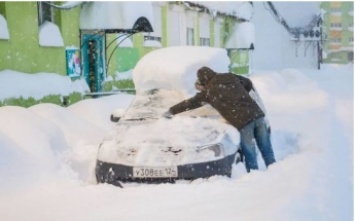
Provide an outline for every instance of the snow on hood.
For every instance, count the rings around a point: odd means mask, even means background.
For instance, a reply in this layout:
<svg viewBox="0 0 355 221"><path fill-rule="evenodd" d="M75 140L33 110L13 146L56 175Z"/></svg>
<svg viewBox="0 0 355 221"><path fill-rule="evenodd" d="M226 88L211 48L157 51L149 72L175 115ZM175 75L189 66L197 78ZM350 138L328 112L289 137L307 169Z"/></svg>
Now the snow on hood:
<svg viewBox="0 0 355 221"><path fill-rule="evenodd" d="M153 12L152 5L150 1L144 2L135 2L122 1L118 2L86 2L83 6L81 10L80 17L80 29L126 29L132 29L134 25L138 18L143 17L147 18L150 24L154 24L153 21Z"/></svg>
<svg viewBox="0 0 355 221"><path fill-rule="evenodd" d="M100 148L98 159L107 162L129 165L149 165L153 166L174 165L215 160L214 152L207 150L203 153L197 153L196 148L203 145L221 143L225 145L225 155L229 155L235 152L239 143L239 133L235 128L225 122L215 110L206 105L195 110L182 113L169 120L161 117L171 106L195 94L194 82L197 78L197 70L205 65L217 72L227 72L230 61L225 49L208 47L190 46L177 46L159 49L149 53L140 60L133 71L132 76L137 92L135 99L127 110L115 129L105 138ZM180 154L170 154L165 150L170 146ZM200 118L205 115L209 115L209 118ZM143 122L138 119L145 119Z"/></svg>
<svg viewBox="0 0 355 221"><path fill-rule="evenodd" d="M212 69L216 72L228 72L228 67L230 60L225 49L220 48L193 46L174 46L176 47L161 48L147 54L138 62L132 74L133 80L138 94L153 89L157 88L180 91L188 97L194 95L196 91L194 84L197 78L196 74L198 69L204 66L206 66Z"/></svg>
<svg viewBox="0 0 355 221"><path fill-rule="evenodd" d="M161 118L157 120L150 120L142 122L137 121L121 123L105 138L99 152L98 159L102 161L125 165L138 166L162 166L179 165L216 160L216 158L213 151L206 150L199 153L195 150L200 146L220 143L224 144L224 155L229 155L236 152L239 141L239 133L231 125L212 119L198 118L194 118L183 116L177 116L171 119ZM177 153L169 152L169 148Z"/></svg>
<svg viewBox="0 0 355 221"><path fill-rule="evenodd" d="M161 90L153 94L137 95L135 99L117 125L104 140L100 148L99 159L106 162L128 165L142 165L159 166L178 165L196 162L203 162L209 160L215 160L214 152L206 150L202 153L196 153L196 147L211 144L222 143L225 147L224 154L228 155L235 153L239 140L239 134L237 130L226 122L213 108L207 105L200 108L177 115L170 120L161 117L164 112L171 106L182 100L183 95L176 91ZM178 151L180 154L174 155L166 149L171 146L174 151Z"/></svg>

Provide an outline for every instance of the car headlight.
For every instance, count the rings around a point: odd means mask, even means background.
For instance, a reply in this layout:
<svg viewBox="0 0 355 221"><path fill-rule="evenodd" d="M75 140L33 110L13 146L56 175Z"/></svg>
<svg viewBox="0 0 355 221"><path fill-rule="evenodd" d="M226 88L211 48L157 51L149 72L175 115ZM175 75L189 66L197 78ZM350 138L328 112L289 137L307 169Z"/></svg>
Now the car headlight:
<svg viewBox="0 0 355 221"><path fill-rule="evenodd" d="M214 152L216 158L217 157L222 156L224 153L224 149L222 144L218 143L219 144L214 144L201 146L197 147L197 150L195 151L200 152L206 150L210 150Z"/></svg>

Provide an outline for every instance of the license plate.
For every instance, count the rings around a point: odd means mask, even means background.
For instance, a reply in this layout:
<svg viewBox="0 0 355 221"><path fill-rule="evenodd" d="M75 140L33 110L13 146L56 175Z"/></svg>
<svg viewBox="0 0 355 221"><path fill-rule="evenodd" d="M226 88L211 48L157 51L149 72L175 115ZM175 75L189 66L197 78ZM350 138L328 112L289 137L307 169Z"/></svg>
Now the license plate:
<svg viewBox="0 0 355 221"><path fill-rule="evenodd" d="M138 178L160 178L173 177L177 177L178 172L177 171L177 167L172 166L170 167L134 167L133 170L133 177Z"/></svg>

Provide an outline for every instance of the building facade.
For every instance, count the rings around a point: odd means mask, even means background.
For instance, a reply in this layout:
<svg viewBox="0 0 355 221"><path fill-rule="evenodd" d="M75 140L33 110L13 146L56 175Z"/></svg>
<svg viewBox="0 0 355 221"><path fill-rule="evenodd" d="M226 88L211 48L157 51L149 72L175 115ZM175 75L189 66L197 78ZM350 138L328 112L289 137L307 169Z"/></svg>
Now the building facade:
<svg viewBox="0 0 355 221"><path fill-rule="evenodd" d="M333 63L344 64L349 63L354 61L354 49L353 51L354 43L354 2L352 1L331 1L329 2L322 2L323 15L324 23L323 29L324 33L323 62L326 63Z"/></svg>
<svg viewBox="0 0 355 221"><path fill-rule="evenodd" d="M255 69L264 70L270 70L292 68L299 69L304 68L319 69L321 61L321 40L320 35L315 33L320 33L320 28L318 24L320 20L319 15L320 10L319 6L320 2L278 2L254 2L254 15L252 20L255 26L256 31L255 38L255 50L252 56L252 65Z"/></svg>
<svg viewBox="0 0 355 221"><path fill-rule="evenodd" d="M144 15L153 28L153 32L147 32L144 28L140 30L125 26L112 28L103 26L94 27L86 23L88 13L96 8L95 4L109 4L105 2L65 2L61 4L57 2L0 2L0 70L13 70L28 73L50 72L69 76L74 80L79 77L85 77L92 93L111 89L105 88L104 84L109 77L133 69L141 57L153 50L163 47L182 45L188 45L218 47L225 48L225 44L231 35L236 24L248 21L245 17L229 13L224 10L216 10L193 2L149 2L151 8L139 7L143 14L150 10L152 16ZM231 67L236 66L235 72L242 73L248 73L248 53L244 52L250 48L243 48L238 56L233 56ZM121 4L123 20L133 17L129 12L136 13L140 19L136 5L134 10L129 9L130 2L113 2L111 8ZM92 15L91 19L100 19L106 15L104 11L99 14ZM111 14L120 14L107 7L108 19ZM250 11L250 2L240 2L238 7L246 5ZM143 24L139 18L133 25ZM100 21L94 21L96 25ZM235 51L239 48L231 48Z"/></svg>

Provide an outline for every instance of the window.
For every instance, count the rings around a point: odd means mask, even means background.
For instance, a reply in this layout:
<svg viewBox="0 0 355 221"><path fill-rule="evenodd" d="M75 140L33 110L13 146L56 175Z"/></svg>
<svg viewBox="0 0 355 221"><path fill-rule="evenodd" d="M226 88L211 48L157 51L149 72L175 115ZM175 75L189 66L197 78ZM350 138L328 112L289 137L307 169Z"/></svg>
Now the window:
<svg viewBox="0 0 355 221"><path fill-rule="evenodd" d="M153 36L147 35L149 36L144 36L144 46L147 47L162 47L161 41L161 37Z"/></svg>
<svg viewBox="0 0 355 221"><path fill-rule="evenodd" d="M61 34L60 29L55 23L54 18L54 11L53 7L48 4L45 3L47 2L39 2L37 3L38 9L38 14L39 36L39 44L40 46L49 47L63 47L64 43L63 38Z"/></svg>
<svg viewBox="0 0 355 221"><path fill-rule="evenodd" d="M208 38L200 38L200 45L203 46L210 46L210 39Z"/></svg>
<svg viewBox="0 0 355 221"><path fill-rule="evenodd" d="M340 23L331 23L330 26L332 28L341 28L342 26L342 24Z"/></svg>
<svg viewBox="0 0 355 221"><path fill-rule="evenodd" d="M341 8L339 7L334 7L336 8L331 8L331 12L334 13L340 13L341 12Z"/></svg>
<svg viewBox="0 0 355 221"><path fill-rule="evenodd" d="M192 28L187 28L187 45L194 45L194 29Z"/></svg>
<svg viewBox="0 0 355 221"><path fill-rule="evenodd" d="M330 3L330 7L334 8L337 7L341 7L342 3L339 1L331 1Z"/></svg>
<svg viewBox="0 0 355 221"><path fill-rule="evenodd" d="M161 42L161 37L153 36L151 36L147 35L149 36L144 36L144 40L147 41L149 40Z"/></svg>
<svg viewBox="0 0 355 221"><path fill-rule="evenodd" d="M55 23L54 22L54 13L53 8L49 5L43 2L38 2L38 24L39 26L43 24L46 21Z"/></svg>
<svg viewBox="0 0 355 221"><path fill-rule="evenodd" d="M341 38L332 38L331 41L333 43L340 43L341 42Z"/></svg>
<svg viewBox="0 0 355 221"><path fill-rule="evenodd" d="M350 37L349 40L350 43L353 43L354 38L352 37Z"/></svg>

